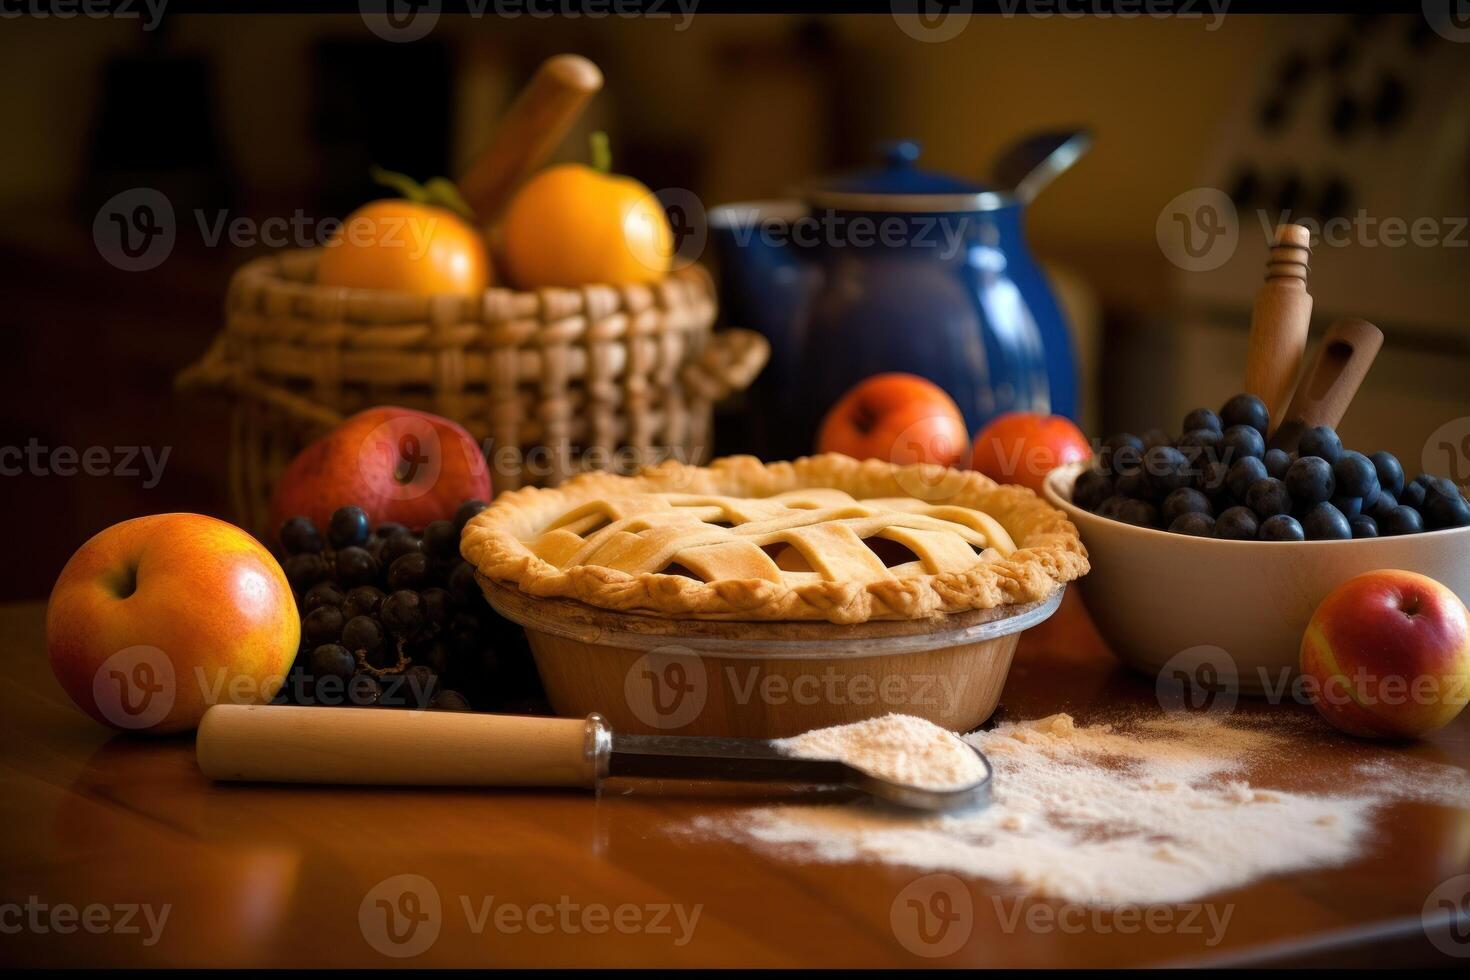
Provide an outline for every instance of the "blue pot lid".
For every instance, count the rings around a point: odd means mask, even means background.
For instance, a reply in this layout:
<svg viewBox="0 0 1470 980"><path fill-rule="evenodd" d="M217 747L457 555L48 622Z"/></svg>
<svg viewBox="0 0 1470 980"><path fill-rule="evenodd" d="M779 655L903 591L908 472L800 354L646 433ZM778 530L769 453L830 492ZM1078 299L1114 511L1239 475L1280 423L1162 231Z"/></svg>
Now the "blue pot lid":
<svg viewBox="0 0 1470 980"><path fill-rule="evenodd" d="M994 192L984 184L921 168L916 165L921 150L918 142L906 140L883 145L884 163L881 167L841 175L816 182L808 186L805 196L813 206L846 210L910 211L916 212L990 210L1008 203L1007 196Z"/></svg>

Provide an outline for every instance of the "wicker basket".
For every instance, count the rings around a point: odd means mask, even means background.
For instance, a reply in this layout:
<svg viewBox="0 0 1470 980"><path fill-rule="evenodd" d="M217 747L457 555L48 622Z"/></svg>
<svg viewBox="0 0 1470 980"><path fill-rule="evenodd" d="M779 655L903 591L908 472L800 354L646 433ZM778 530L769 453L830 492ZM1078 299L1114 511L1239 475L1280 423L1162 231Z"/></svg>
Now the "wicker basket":
<svg viewBox="0 0 1470 980"><path fill-rule="evenodd" d="M710 331L717 308L707 273L694 265L653 286L596 286L523 292L494 287L478 297L421 296L315 285L315 252L289 251L252 261L236 273L228 294L225 328L202 360L179 375L179 388L222 388L234 394L229 479L234 507L242 525L264 533L270 496L280 472L297 451L348 415L375 405L392 404L434 412L460 422L486 449L496 491L527 485L554 485L583 468L625 467L675 455L695 463L710 453L712 403L750 384L770 353L765 338L746 330Z"/></svg>

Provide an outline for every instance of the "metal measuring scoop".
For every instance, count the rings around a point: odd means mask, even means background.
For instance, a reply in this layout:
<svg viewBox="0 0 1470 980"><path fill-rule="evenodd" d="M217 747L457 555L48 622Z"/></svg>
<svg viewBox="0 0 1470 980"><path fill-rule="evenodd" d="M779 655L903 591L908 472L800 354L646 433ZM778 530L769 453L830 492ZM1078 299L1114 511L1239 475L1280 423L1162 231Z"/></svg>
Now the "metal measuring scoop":
<svg viewBox="0 0 1470 980"><path fill-rule="evenodd" d="M849 787L904 807L932 812L980 805L988 801L992 770L982 752L965 743L984 763L985 777L969 787L940 790L895 783L838 761L805 759L785 755L772 741L738 738L614 733L600 714L577 719L427 711L262 705L215 705L206 712L197 731L196 756L203 774L214 780L298 783L421 786L577 787L595 789L607 777L794 783Z"/></svg>

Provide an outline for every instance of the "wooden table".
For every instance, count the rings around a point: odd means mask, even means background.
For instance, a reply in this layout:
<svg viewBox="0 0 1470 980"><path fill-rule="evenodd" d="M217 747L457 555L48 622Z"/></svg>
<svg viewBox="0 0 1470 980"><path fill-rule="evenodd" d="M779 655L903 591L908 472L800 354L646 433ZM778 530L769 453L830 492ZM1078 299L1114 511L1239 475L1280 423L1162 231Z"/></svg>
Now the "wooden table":
<svg viewBox="0 0 1470 980"><path fill-rule="evenodd" d="M676 833L692 819L755 802L745 789L624 784L595 799L574 793L358 790L210 785L195 768L191 739L153 740L111 735L74 711L45 663L41 604L0 607L7 680L0 695L0 960L11 966L249 967L500 966L1098 966L1261 963L1457 963L1426 939L1420 910L1438 883L1470 870L1470 812L1406 802L1381 811L1366 855L1348 866L1268 879L1207 899L1234 908L1223 938L1208 946L1211 930L1139 930L1113 912L1038 929L1003 922L1015 909L1011 893L983 879L966 882L975 909L962 947L941 959L890 923L895 902L923 873L875 864L804 864L739 845ZM1103 707L1154 705L1152 685L1118 667L1071 596L1055 619L1025 636L1001 708L1020 719L1065 710L1082 720ZM1466 766L1470 761L1469 714L1427 743L1391 749L1322 735L1321 766L1330 767L1398 751ZM381 900L427 931L401 930L399 947L385 940ZM413 958L386 957L373 944L396 952L426 944ZM700 915L688 933L670 909ZM426 919L435 894L441 903L438 919Z"/></svg>

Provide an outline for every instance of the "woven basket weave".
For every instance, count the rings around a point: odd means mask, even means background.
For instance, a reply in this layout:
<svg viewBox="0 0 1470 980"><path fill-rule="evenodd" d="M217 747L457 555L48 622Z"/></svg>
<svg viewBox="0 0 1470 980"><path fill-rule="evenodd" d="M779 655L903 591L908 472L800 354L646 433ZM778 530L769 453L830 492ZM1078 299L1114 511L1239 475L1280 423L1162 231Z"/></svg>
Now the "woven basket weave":
<svg viewBox="0 0 1470 980"><path fill-rule="evenodd" d="M243 525L263 534L271 492L281 471L295 453L344 418L370 406L389 404L425 410L459 421L486 449L496 492L525 485L554 485L581 470L643 464L671 456L698 463L710 454L712 403L749 385L770 354L765 339L748 330L710 330L717 310L710 281L702 268L693 265L652 286L592 286L524 292L495 287L476 297L414 295L323 286L314 283L315 252L288 251L250 262L233 277L226 305L226 326L204 357L177 378L179 388L223 388L234 395L229 480L235 510Z"/></svg>

